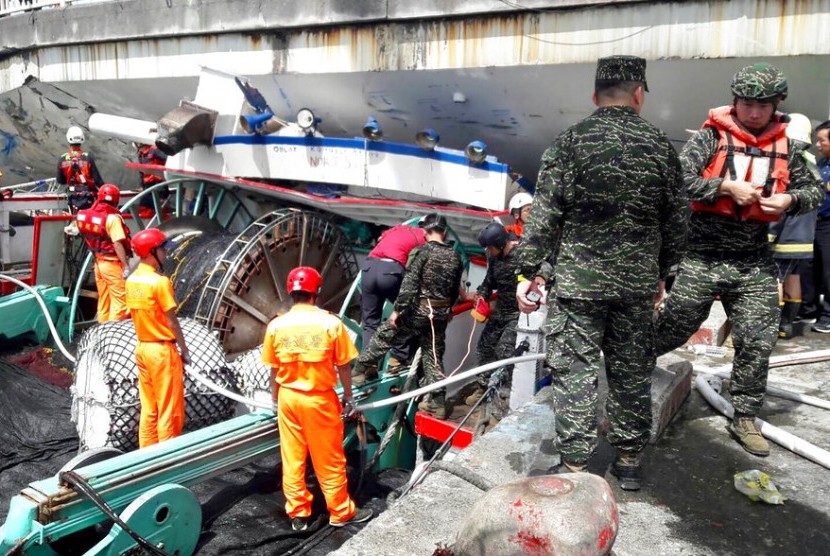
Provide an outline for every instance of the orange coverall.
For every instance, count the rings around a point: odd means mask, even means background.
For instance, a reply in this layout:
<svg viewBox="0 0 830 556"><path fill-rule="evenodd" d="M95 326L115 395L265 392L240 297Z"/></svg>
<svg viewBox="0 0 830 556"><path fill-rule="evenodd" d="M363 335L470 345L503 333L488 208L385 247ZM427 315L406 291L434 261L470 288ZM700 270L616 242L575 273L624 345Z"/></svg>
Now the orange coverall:
<svg viewBox="0 0 830 556"><path fill-rule="evenodd" d="M134 323L137 337L136 360L139 372L139 391L141 407L139 427L139 447L143 448L180 435L183 429L185 412L184 403L184 382L182 361L176 345L175 334L168 324L166 312L177 307L170 279L156 272L149 264L141 263L126 281L127 304Z"/></svg>
<svg viewBox="0 0 830 556"><path fill-rule="evenodd" d="M341 321L334 315L313 305L295 304L289 312L272 320L267 327L263 347L262 362L273 369L278 390L278 419L283 470L283 491L286 498L286 512L290 518L311 516L312 496L305 483L306 457L310 453L314 470L323 493L333 522L346 522L356 514L356 508L347 491L346 460L342 445L344 432L341 403L334 389L337 383L336 366L346 365L359 355Z"/></svg>
<svg viewBox="0 0 830 556"><path fill-rule="evenodd" d="M125 282L123 275L124 267L115 255L95 254L95 260L94 271L96 287L98 293L97 318L98 322L104 322L114 320L121 320L129 317L126 303ZM123 222L120 215L109 214L106 221L106 228L107 234L113 243L122 242L126 239L126 235Z"/></svg>

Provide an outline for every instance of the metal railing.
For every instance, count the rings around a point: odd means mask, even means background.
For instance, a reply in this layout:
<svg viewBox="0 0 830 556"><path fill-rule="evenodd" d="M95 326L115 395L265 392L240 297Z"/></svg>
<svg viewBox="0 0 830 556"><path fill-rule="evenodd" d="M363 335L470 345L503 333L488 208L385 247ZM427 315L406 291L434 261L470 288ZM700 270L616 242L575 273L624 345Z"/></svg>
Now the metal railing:
<svg viewBox="0 0 830 556"><path fill-rule="evenodd" d="M67 0L0 0L0 16L5 15L45 8L61 8L70 2Z"/></svg>
<svg viewBox="0 0 830 556"><path fill-rule="evenodd" d="M0 187L0 191L5 191L9 190L13 191L30 192L45 192L50 193L65 192L65 185L58 184L55 178L48 178L39 180L13 185ZM5 0L0 0L1 2Z"/></svg>

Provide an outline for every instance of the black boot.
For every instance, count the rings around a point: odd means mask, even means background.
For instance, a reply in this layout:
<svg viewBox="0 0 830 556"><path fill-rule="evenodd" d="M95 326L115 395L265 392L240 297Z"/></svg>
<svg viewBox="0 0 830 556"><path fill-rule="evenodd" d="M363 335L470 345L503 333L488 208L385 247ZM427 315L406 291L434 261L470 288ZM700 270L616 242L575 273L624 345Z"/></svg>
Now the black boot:
<svg viewBox="0 0 830 556"><path fill-rule="evenodd" d="M641 452L620 452L617 458L612 464L610 470L611 474L617 478L621 489L629 491L638 491L641 487L642 480L641 461Z"/></svg>
<svg viewBox="0 0 830 556"><path fill-rule="evenodd" d="M793 336L793 322L797 314L801 304L801 300L796 300L786 299L782 309L778 335L780 339L791 339Z"/></svg>

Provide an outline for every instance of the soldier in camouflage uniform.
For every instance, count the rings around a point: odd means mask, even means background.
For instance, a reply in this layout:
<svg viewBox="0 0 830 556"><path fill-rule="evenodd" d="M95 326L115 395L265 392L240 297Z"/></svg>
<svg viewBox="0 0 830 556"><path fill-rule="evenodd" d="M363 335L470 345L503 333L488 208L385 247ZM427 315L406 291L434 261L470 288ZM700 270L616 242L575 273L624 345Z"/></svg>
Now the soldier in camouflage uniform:
<svg viewBox="0 0 830 556"><path fill-rule="evenodd" d="M515 255L515 247L519 245L519 241L507 231L501 223L492 222L480 231L478 242L485 250L488 262L486 274L472 299L475 305L479 299L488 300L495 290L498 294L495 310L491 313L477 344L478 365L482 365L510 357L515 349L517 321L520 313L517 300L514 294L518 261ZM486 388L490 373L486 373L477 377L475 388L465 400L466 404L471 406L482 396Z"/></svg>
<svg viewBox="0 0 830 556"><path fill-rule="evenodd" d="M782 71L768 64L760 63L738 70L732 81L733 104L712 110L702 129L688 141L681 153L684 179L692 206L688 241L689 247L656 328L657 352L663 353L684 344L707 317L713 300L718 295L731 322L735 353L729 390L736 413L728 430L748 452L760 456L769 455L769 445L755 425L755 418L762 406L766 384L769 356L776 342L780 315L777 288L777 271L767 244L767 226L784 214L802 214L818 206L823 196L815 169L802 156L802 149L786 138L784 119L775 109L787 94L787 83Z"/></svg>
<svg viewBox="0 0 830 556"><path fill-rule="evenodd" d="M380 325L370 343L360 355L353 380L358 385L377 376L377 364L393 344L407 344L413 340L421 349L421 365L419 369L422 386L436 382L443 378L443 362L446 330L451 314L452 307L459 295L463 266L460 256L451 246L445 243L447 224L445 218L432 212L422 219L422 226L426 233L426 244L420 247L408 266L393 311L388 320ZM446 416L444 389L431 394L428 399L418 404L420 409L441 418Z"/></svg>
<svg viewBox="0 0 830 556"><path fill-rule="evenodd" d="M597 447L597 385L603 354L609 387L606 410L611 427L606 438L620 451L611 469L625 490L640 489L640 455L648 440L651 423L651 376L655 363L652 329L653 302L671 267L679 262L684 246L688 211L677 153L665 135L639 116L647 89L644 58L617 56L599 59L593 98L598 110L561 134L543 155L533 206L518 253L521 273L516 295L522 312L529 312L537 307L526 296L548 282L547 363L552 370L555 397L557 446L563 462L558 471L583 471ZM544 261L553 260L552 272L545 272Z"/></svg>

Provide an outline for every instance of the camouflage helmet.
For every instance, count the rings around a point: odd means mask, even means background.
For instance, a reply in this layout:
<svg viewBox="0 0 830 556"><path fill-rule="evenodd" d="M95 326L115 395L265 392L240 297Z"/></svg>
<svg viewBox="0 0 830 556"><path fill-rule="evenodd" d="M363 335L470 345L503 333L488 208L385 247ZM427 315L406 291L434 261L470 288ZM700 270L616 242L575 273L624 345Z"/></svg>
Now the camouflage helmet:
<svg viewBox="0 0 830 556"><path fill-rule="evenodd" d="M740 98L763 101L772 100L776 98L783 100L787 97L788 87L786 78L780 69L767 63L762 62L747 66L739 70L733 77L731 89L734 96Z"/></svg>

